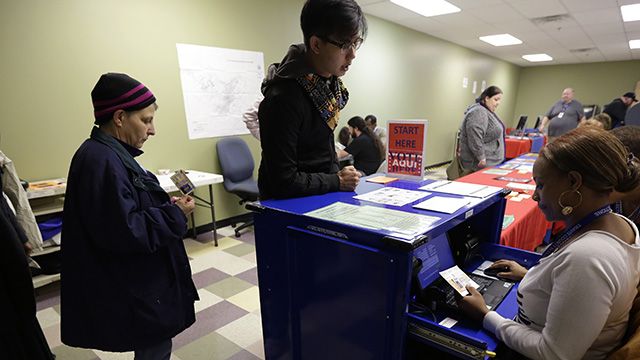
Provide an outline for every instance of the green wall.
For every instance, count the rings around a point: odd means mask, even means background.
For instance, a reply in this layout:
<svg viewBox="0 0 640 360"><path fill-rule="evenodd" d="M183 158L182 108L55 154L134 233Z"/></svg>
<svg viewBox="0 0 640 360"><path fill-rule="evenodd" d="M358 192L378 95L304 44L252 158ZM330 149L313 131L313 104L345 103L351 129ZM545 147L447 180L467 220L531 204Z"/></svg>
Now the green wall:
<svg viewBox="0 0 640 360"><path fill-rule="evenodd" d="M558 101L564 88L571 87L575 89L575 98L585 105L592 104L604 105L628 91L634 91L636 84L640 79L640 60L631 61L543 66L521 68L520 81L517 91L518 95L514 114L526 114L530 116L529 125L534 126L530 118L539 115L544 115L550 108L554 102Z"/></svg>
<svg viewBox="0 0 640 360"><path fill-rule="evenodd" d="M519 79L520 68L516 66L453 44L374 17L369 16L369 35L344 80L350 91L350 103L342 114L341 124L354 115L376 114L379 123L394 119L428 119L429 123L427 138L428 148L426 163L431 164L450 160L452 151L454 135L462 120L464 111L480 93L480 86L484 79L488 85L498 85L506 93L498 110L499 115L505 122L511 122L515 105L515 96ZM470 80L467 89L462 86L463 76ZM477 81L477 93L472 93L472 82Z"/></svg>
<svg viewBox="0 0 640 360"><path fill-rule="evenodd" d="M215 148L216 139L188 140L175 43L182 43L262 51L267 64L280 60L291 43L300 42L299 15L303 0L135 0L56 0L3 1L0 5L0 69L2 105L0 109L0 149L13 159L22 178L33 180L65 176L73 153L88 135L92 125L91 89L101 74L108 71L126 72L143 82L155 93L160 107L156 119L157 135L146 143L140 162L148 169L169 168L190 168L219 173ZM466 107L476 95L470 93L473 80L499 85L505 92L504 101L498 112L505 122L512 123L521 69L516 66L382 20L369 16L370 33L344 80L351 93L351 101L342 114L341 126L353 115L376 114L382 123L390 119L423 118L430 120L427 163L449 160L455 131ZM215 189L217 219L223 219L244 212L234 196L227 194L219 184ZM257 165L260 157L259 143L248 135L243 138L250 144ZM197 213L199 224L209 223L206 211ZM469 77L469 88L462 89L462 77Z"/></svg>

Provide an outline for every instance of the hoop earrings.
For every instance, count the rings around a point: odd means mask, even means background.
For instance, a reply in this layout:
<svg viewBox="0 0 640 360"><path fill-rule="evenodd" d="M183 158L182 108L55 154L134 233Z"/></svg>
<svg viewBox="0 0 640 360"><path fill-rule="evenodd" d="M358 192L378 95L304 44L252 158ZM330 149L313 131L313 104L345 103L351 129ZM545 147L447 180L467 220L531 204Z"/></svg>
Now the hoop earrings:
<svg viewBox="0 0 640 360"><path fill-rule="evenodd" d="M562 209L561 211L564 216L568 216L572 213L574 209L581 205L582 201L582 194L577 190L568 190L561 193L558 200L558 204ZM564 205L562 200L565 195L572 192L574 192L577 194L578 198L577 204L576 204L572 206Z"/></svg>

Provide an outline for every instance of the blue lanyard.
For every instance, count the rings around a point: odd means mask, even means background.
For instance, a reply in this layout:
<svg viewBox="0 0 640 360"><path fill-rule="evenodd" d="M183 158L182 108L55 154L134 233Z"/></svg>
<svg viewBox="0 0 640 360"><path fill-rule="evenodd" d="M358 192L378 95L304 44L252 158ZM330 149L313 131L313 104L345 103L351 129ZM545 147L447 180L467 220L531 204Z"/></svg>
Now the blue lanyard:
<svg viewBox="0 0 640 360"><path fill-rule="evenodd" d="M613 204L613 211L618 214L623 215L622 210L622 202L620 201L618 201Z"/></svg>
<svg viewBox="0 0 640 360"><path fill-rule="evenodd" d="M617 202L613 204L613 211L618 214L625 216L623 212L622 203L622 201L617 201ZM635 218L640 214L640 206L637 206L632 212L632 213L625 217L635 222Z"/></svg>
<svg viewBox="0 0 640 360"><path fill-rule="evenodd" d="M578 223L574 225L570 228L563 232L557 240L548 246L546 250L542 253L541 259L546 257L552 254L557 250L561 248L568 243L568 242L578 230L587 225L598 218L612 212L611 205L606 205L581 219Z"/></svg>

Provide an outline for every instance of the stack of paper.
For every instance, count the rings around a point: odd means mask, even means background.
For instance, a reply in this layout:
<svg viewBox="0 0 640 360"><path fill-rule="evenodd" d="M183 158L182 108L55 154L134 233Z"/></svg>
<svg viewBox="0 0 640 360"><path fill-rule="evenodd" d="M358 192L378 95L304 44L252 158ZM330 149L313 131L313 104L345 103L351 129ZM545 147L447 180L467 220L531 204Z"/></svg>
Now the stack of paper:
<svg viewBox="0 0 640 360"><path fill-rule="evenodd" d="M511 189L522 190L534 191L536 187L536 185L534 184L523 184L511 182L507 184L506 183L506 187Z"/></svg>
<svg viewBox="0 0 640 360"><path fill-rule="evenodd" d="M430 195L430 192L408 190L391 187L382 187L384 188L360 195L354 196L355 199L388 205L398 206L402 206L418 200Z"/></svg>
<svg viewBox="0 0 640 360"><path fill-rule="evenodd" d="M420 203L413 205L414 208L450 214L454 213L468 204L470 200L466 198L454 198L446 197L434 196Z"/></svg>
<svg viewBox="0 0 640 360"><path fill-rule="evenodd" d="M485 174L494 175L502 175L502 176L510 174L513 171L509 169L504 169L492 168L490 169L485 170L481 173Z"/></svg>
<svg viewBox="0 0 640 360"><path fill-rule="evenodd" d="M398 180L398 178L393 177L381 176L377 176L375 177L366 179L367 182L379 183L380 184L385 184Z"/></svg>
<svg viewBox="0 0 640 360"><path fill-rule="evenodd" d="M436 181L438 182L431 183L421 187L418 189L451 194L474 197L483 198L494 194L502 190L503 188L484 185L467 183L454 181Z"/></svg>

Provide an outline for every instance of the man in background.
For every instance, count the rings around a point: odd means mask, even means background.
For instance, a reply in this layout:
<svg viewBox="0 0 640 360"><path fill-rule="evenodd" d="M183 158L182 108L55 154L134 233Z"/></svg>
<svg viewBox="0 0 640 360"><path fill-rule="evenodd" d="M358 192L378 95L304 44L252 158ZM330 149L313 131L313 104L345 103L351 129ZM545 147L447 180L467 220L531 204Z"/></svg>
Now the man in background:
<svg viewBox="0 0 640 360"><path fill-rule="evenodd" d="M366 116L364 120L367 125L371 130L380 140L383 145L383 146L386 150L386 143L387 133L385 128L377 125L377 117L371 114Z"/></svg>
<svg viewBox="0 0 640 360"><path fill-rule="evenodd" d="M354 167L364 175L369 175L375 173L385 157L384 147L379 139L367 125L364 120L359 116L355 116L348 120L348 125L351 132L352 142L343 150L338 150L338 157L343 158L352 155L354 162Z"/></svg>
<svg viewBox="0 0 640 360"><path fill-rule="evenodd" d="M583 105L578 101L574 99L574 90L571 88L565 88L562 93L561 99L554 104L543 118L539 130L542 132L546 127L549 140L550 141L556 137L560 136L577 127L579 122L585 119L584 114Z"/></svg>
<svg viewBox="0 0 640 360"><path fill-rule="evenodd" d="M625 116L628 108L636 99L634 92L628 92L620 97L615 99L611 102L604 106L603 113L607 114L611 117L612 123L612 128L614 128L625 125Z"/></svg>

